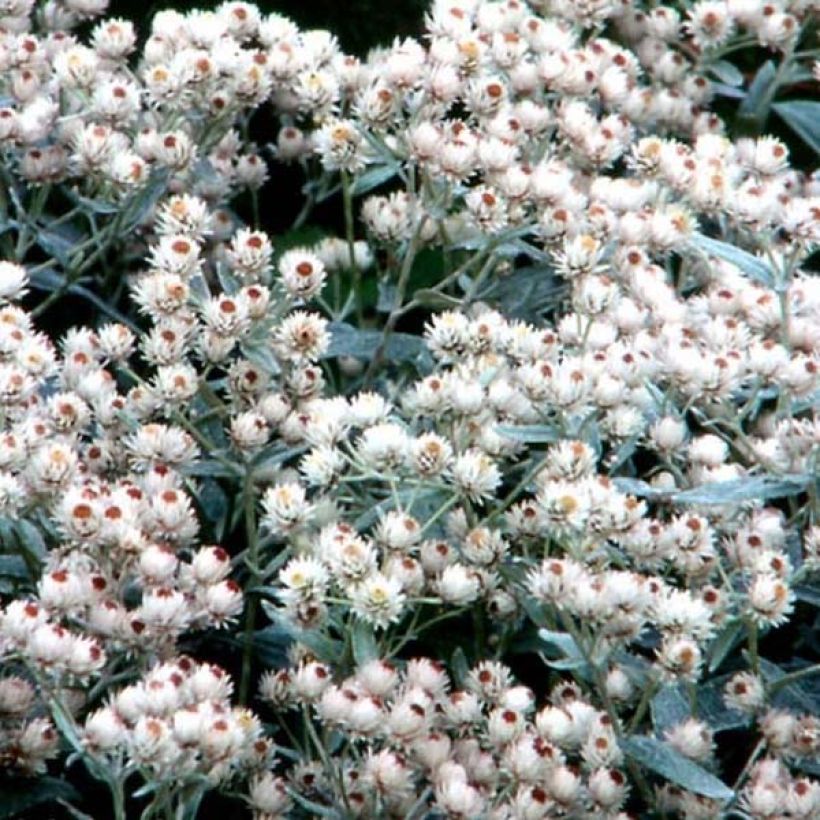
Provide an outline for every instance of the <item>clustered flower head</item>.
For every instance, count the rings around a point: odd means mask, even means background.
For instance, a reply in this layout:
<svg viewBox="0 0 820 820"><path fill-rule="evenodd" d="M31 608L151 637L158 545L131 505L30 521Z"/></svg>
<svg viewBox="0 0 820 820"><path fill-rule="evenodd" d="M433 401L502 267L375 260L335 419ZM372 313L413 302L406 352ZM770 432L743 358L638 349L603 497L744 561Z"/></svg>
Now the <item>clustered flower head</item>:
<svg viewBox="0 0 820 820"><path fill-rule="evenodd" d="M84 746L99 759L115 759L123 753L126 765L148 771L160 781L169 781L176 785L204 777L211 786L235 776L237 772L258 769L269 763L272 756L272 745L263 735L260 721L249 709L230 706L233 683L223 669L214 665L197 663L186 657L180 657L171 661L155 665L139 681L113 693L108 704L90 713L82 726L81 739Z"/></svg>
<svg viewBox="0 0 820 820"><path fill-rule="evenodd" d="M39 775L65 742L117 796L133 771L149 781L153 811L190 815L186 801L217 785L242 794L258 820L311 814L625 820L636 806L694 820L736 811L754 820L818 817L820 788L812 775L820 731L799 684L809 665L782 670L761 658L761 640L790 621L820 565L816 478L820 448L820 284L810 267L820 239L820 179L793 168L785 141L766 135L732 140L712 106L733 45L746 37L789 63L817 3L702 0L684 7L603 0L433 0L421 39L398 39L360 59L343 53L335 37L242 2L155 16L143 47L132 22L103 15L106 0L7 3L0 39L0 142L20 233L0 265L0 537L21 561L0 618L0 766ZM339 181L346 235L293 244L240 221L231 202L241 191L259 211L268 160L246 137L250 114L265 105L279 122L266 154L306 173L304 217ZM111 316L52 340L24 304L54 276L58 295L100 286ZM725 725L702 703L709 698L755 740L735 787L717 790ZM89 220L95 235L79 242L71 214L49 226L44 213L54 187ZM223 668L190 657L212 638L236 653L239 691ZM398 321L440 304L425 317L422 338L394 336ZM124 260L113 276L98 248L118 241ZM441 276L414 292L415 282L430 259L441 259ZM377 329L365 301L364 278L378 280ZM253 690L274 720L265 726L246 705ZM662 750L660 761L638 757L634 740Z"/></svg>
<svg viewBox="0 0 820 820"><path fill-rule="evenodd" d="M485 661L468 671L461 687L456 687L442 665L427 658L413 658L400 667L378 658L357 666L352 676L336 681L326 665L306 659L296 666L262 678L260 695L281 710L303 707L324 727L338 727L360 745L356 762L350 761L337 782L323 773L307 780L300 767L289 774L290 785L304 797L325 805L348 804L355 816L406 812L415 804L451 816L483 815L540 818L564 815L578 817L617 817L630 792L616 733L608 714L593 707L574 684L559 683L550 693L549 702L537 711L531 689L517 683L510 669L502 663ZM265 809L258 785L251 790L250 803L261 815ZM269 790L282 781L270 775ZM309 761L304 768L317 769L317 761Z"/></svg>

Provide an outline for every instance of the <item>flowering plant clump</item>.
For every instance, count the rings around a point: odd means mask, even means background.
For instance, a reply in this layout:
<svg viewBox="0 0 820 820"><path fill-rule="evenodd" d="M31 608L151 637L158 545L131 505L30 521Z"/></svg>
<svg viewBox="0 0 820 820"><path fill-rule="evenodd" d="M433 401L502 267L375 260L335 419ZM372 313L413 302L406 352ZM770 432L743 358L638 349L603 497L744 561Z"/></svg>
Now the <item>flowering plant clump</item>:
<svg viewBox="0 0 820 820"><path fill-rule="evenodd" d="M539 818L820 818L820 281L814 272L820 238L820 119L817 2L737 0L658 4L626 0L433 0L421 34L356 57L343 53L335 37L244 2L155 15L147 32L106 13L106 0L0 2L0 817L39 816L46 806L72 817L280 817ZM270 228L283 201L297 202L288 231Z"/></svg>

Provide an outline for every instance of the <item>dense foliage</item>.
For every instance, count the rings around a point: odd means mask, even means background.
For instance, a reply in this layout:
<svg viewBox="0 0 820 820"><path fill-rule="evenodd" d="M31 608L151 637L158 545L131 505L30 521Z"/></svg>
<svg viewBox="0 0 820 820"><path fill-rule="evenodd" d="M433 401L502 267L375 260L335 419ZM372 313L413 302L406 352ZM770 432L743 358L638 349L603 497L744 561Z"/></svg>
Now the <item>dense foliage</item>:
<svg viewBox="0 0 820 820"><path fill-rule="evenodd" d="M616 0L436 0L424 14L424 34L351 57L328 30L309 30L245 2L155 14L148 31L106 13L107 0L0 1L0 420L0 817L153 818L239 817L566 818L816 818L820 815L818 397L820 386L820 280L812 273L820 234L817 2L726 0L662 4Z"/></svg>

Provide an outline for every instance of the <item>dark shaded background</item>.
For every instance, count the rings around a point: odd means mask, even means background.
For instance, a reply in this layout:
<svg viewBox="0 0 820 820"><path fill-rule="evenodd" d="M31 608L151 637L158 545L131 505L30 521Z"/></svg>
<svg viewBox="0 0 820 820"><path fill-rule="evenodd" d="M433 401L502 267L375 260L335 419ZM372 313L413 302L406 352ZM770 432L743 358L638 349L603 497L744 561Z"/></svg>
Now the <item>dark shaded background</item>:
<svg viewBox="0 0 820 820"><path fill-rule="evenodd" d="M263 13L277 12L289 17L303 29L323 28L335 32L344 51L362 56L373 46L387 44L396 36L418 35L422 29L424 12L429 5L429 0L300 0L262 0L256 4ZM183 2L179 0L158 0L148 3L135 0L111 0L107 16L121 16L135 21L140 29L149 23L154 14L163 9L174 8L183 13L192 9L214 9L221 3L208 0L200 2Z"/></svg>

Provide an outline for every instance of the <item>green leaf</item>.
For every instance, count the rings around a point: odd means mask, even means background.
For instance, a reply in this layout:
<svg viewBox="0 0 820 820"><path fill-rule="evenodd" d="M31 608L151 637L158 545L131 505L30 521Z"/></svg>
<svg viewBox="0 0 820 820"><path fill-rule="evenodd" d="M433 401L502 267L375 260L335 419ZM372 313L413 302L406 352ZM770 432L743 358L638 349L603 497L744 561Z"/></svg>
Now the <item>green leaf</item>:
<svg viewBox="0 0 820 820"><path fill-rule="evenodd" d="M651 700L650 707L653 727L659 738L666 731L688 719L691 714L689 702L681 690L680 686L674 683L666 683Z"/></svg>
<svg viewBox="0 0 820 820"><path fill-rule="evenodd" d="M366 360L372 359L383 344L383 332L376 330L358 329L346 323L340 322L331 322L328 328L331 334L330 346L322 358L331 358L346 356ZM433 367L432 357L423 340L420 336L402 333L392 333L388 338L383 354L386 359L394 363L414 364L419 373L428 373Z"/></svg>
<svg viewBox="0 0 820 820"><path fill-rule="evenodd" d="M20 555L0 555L0 593L8 593L13 591L18 584L25 581L32 581L25 560Z"/></svg>
<svg viewBox="0 0 820 820"><path fill-rule="evenodd" d="M454 651L451 660L451 670L454 681L457 687L465 687L469 672L469 664L465 654L463 648L459 646Z"/></svg>
<svg viewBox="0 0 820 820"><path fill-rule="evenodd" d="M709 66L709 71L719 80L731 87L739 87L743 85L744 77L741 71L733 64L725 60L718 60Z"/></svg>
<svg viewBox="0 0 820 820"><path fill-rule="evenodd" d="M396 163L391 163L372 167L355 178L351 187L351 193L355 196L360 196L376 188L390 180L398 174L400 166Z"/></svg>
<svg viewBox="0 0 820 820"><path fill-rule="evenodd" d="M709 652L708 669L710 673L715 672L721 665L729 653L734 649L745 634L745 623L741 620L734 620L724 627L711 644Z"/></svg>
<svg viewBox="0 0 820 820"><path fill-rule="evenodd" d="M41 561L45 558L47 551L47 547L40 531L35 525L25 519L21 519L16 522L15 527L18 540L22 548L39 561Z"/></svg>
<svg viewBox="0 0 820 820"><path fill-rule="evenodd" d="M262 600L261 605L266 615L273 621L273 625L292 640L302 643L312 651L320 661L327 663L335 663L344 653L344 646L342 642L321 633L316 629L300 629L285 619L279 609L268 601Z"/></svg>
<svg viewBox="0 0 820 820"><path fill-rule="evenodd" d="M773 109L803 140L816 154L820 154L820 102L804 100L790 100L790 101L774 104Z"/></svg>
<svg viewBox="0 0 820 820"><path fill-rule="evenodd" d="M734 796L734 792L723 782L704 768L690 760L665 743L647 736L626 738L622 743L624 752L637 763L689 791L720 801L730 801Z"/></svg>
<svg viewBox="0 0 820 820"><path fill-rule="evenodd" d="M552 267L548 265L520 267L508 276L496 277L490 286L482 290L477 296L478 300L496 304L506 316L527 320L539 319L544 310L554 305L567 286L565 282L557 278Z"/></svg>
<svg viewBox="0 0 820 820"><path fill-rule="evenodd" d="M538 630L538 637L553 652L562 656L556 659L542 657L545 662L553 668L563 670L580 669L588 665L580 649L571 635L542 628Z"/></svg>
<svg viewBox="0 0 820 820"><path fill-rule="evenodd" d="M229 509L228 497L222 488L215 480L208 478L201 483L197 498L205 517L212 524L214 540L218 543L224 539Z"/></svg>
<svg viewBox="0 0 820 820"><path fill-rule="evenodd" d="M81 800L81 795L70 783L53 777L41 776L36 778L6 777L0 779L0 820L16 817L33 807L62 800L69 802Z"/></svg>
<svg viewBox="0 0 820 820"><path fill-rule="evenodd" d="M433 309L457 309L462 305L461 300L429 288L422 288L414 292L413 297L421 306Z"/></svg>
<svg viewBox="0 0 820 820"><path fill-rule="evenodd" d="M525 443L551 443L559 440L560 436L558 432L554 427L546 425L500 425L495 427L495 432L501 436Z"/></svg>
<svg viewBox="0 0 820 820"><path fill-rule="evenodd" d="M764 679L772 691L772 703L777 706L802 713L817 714L820 710L820 693L810 690L800 680L778 686L778 681L789 673L781 669L778 665L763 658L759 658L760 670Z"/></svg>
<svg viewBox="0 0 820 820"><path fill-rule="evenodd" d="M744 727L748 725L750 721L749 716L739 710L727 708L724 698L724 688L732 674L726 674L713 679L707 683L697 687L696 696L697 717L705 721L715 732Z"/></svg>
<svg viewBox="0 0 820 820"><path fill-rule="evenodd" d="M673 493L671 498L675 503L682 504L715 505L736 503L750 500L786 497L805 491L813 477L806 475L787 475L779 477L765 475L737 479L721 482L708 483L692 489Z"/></svg>
<svg viewBox="0 0 820 820"><path fill-rule="evenodd" d="M768 287L774 287L774 276L769 266L753 255L731 244L696 233L690 239L691 245L707 255L717 257L734 265L751 278L756 281Z"/></svg>
<svg viewBox="0 0 820 820"><path fill-rule="evenodd" d="M373 627L365 621L359 618L356 618L353 625L351 638L354 659L357 665L361 666L372 660L379 658L380 656L378 645L375 638Z"/></svg>
<svg viewBox="0 0 820 820"><path fill-rule="evenodd" d="M252 643L254 658L267 668L281 669L288 665L287 647L293 642L291 636L279 626L271 625L253 633ZM241 645L241 641L237 641L237 645Z"/></svg>
<svg viewBox="0 0 820 820"><path fill-rule="evenodd" d="M798 600L811 605L820 609L820 589L812 586L804 585L799 585L794 587L794 592L797 599Z"/></svg>
<svg viewBox="0 0 820 820"><path fill-rule="evenodd" d="M776 76L777 72L773 61L768 60L760 68L750 86L745 98L738 109L738 118L759 128L765 121L768 115L768 110L766 106L766 100L772 98L769 94L769 89Z"/></svg>

